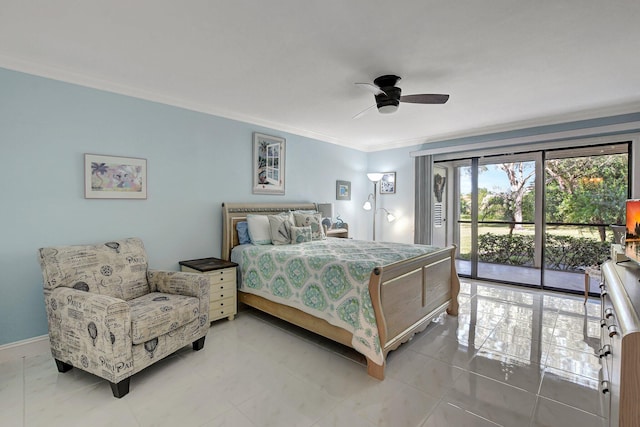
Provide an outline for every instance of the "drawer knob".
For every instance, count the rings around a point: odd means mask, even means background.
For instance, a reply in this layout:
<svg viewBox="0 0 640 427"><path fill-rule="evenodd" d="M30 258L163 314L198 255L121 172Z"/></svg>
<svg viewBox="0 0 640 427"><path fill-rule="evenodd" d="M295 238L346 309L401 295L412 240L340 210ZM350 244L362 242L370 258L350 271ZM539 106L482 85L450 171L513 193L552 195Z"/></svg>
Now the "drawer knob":
<svg viewBox="0 0 640 427"><path fill-rule="evenodd" d="M614 314L613 308L609 307L610 308L605 309L604 314L605 314L605 318L609 318L613 316Z"/></svg>
<svg viewBox="0 0 640 427"><path fill-rule="evenodd" d="M601 392L604 394L606 394L610 392L610 388L609 381L605 380L604 380L602 381L601 382Z"/></svg>
<svg viewBox="0 0 640 427"><path fill-rule="evenodd" d="M599 354L598 354L600 358L604 358L610 355L611 355L611 347L609 344L605 344L599 351Z"/></svg>
<svg viewBox="0 0 640 427"><path fill-rule="evenodd" d="M601 292L601 297L609 296L608 295L608 290L607 292L606 288L603 288Z"/></svg>
<svg viewBox="0 0 640 427"><path fill-rule="evenodd" d="M618 335L618 333L616 325L611 325L608 327L609 333L609 337L612 337Z"/></svg>
<svg viewBox="0 0 640 427"><path fill-rule="evenodd" d="M607 326L607 323L605 319L604 318L600 320L600 327L603 328Z"/></svg>

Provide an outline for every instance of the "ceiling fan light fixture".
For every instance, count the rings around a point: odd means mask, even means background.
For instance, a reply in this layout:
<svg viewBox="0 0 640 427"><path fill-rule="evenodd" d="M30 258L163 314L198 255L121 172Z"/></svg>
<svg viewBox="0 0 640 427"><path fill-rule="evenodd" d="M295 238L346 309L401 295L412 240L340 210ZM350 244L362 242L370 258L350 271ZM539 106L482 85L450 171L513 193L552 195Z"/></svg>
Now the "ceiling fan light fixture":
<svg viewBox="0 0 640 427"><path fill-rule="evenodd" d="M398 105L394 105L393 104L389 105L385 105L378 107L378 111L382 114L391 114L397 111L398 109Z"/></svg>

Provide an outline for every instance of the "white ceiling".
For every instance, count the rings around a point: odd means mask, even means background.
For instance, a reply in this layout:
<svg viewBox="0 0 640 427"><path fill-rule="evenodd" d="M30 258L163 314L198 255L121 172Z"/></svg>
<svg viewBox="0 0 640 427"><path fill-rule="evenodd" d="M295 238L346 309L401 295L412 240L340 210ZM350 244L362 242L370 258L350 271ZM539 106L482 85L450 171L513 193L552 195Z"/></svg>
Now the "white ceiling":
<svg viewBox="0 0 640 427"><path fill-rule="evenodd" d="M374 0L208 0L83 0L0 0L0 67L17 70L205 112L368 151L522 127L640 111L640 0L564 0L399 0L394 2ZM381 115L374 109L356 120L352 117L374 103L373 95L353 85L385 74L399 74L403 95L415 93L447 93L452 96L446 105L420 105L403 103L394 115Z"/></svg>

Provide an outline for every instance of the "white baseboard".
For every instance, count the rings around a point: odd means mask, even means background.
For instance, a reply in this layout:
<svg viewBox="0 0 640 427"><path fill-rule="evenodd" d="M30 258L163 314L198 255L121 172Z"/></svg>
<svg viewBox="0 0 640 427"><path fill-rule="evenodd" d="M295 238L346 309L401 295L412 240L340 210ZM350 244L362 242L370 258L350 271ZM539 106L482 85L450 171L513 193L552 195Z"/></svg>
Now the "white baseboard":
<svg viewBox="0 0 640 427"><path fill-rule="evenodd" d="M0 363L21 358L22 357L27 357L50 352L50 347L48 334L42 336L36 337L0 346Z"/></svg>

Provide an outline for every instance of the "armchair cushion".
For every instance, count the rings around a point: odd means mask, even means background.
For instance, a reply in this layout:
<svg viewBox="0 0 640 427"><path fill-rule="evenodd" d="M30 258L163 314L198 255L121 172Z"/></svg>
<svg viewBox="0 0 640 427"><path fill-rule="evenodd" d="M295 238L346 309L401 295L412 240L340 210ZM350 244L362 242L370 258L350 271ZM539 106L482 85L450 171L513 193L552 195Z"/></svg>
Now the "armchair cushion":
<svg viewBox="0 0 640 427"><path fill-rule="evenodd" d="M133 344L139 344L165 334L173 331L197 318L199 314L199 306L200 302L198 298L179 295L175 295L157 292L153 292L146 295L128 301L131 311L131 331Z"/></svg>
<svg viewBox="0 0 640 427"><path fill-rule="evenodd" d="M40 262L44 279L44 289L53 289L60 286L73 288L93 293L106 295L125 300L129 300L146 294L150 291L147 279L147 258L142 241L136 237L94 245L60 246L40 249Z"/></svg>

